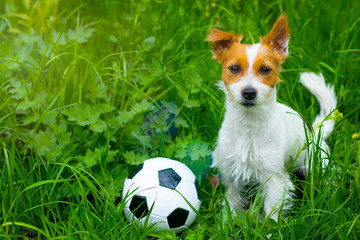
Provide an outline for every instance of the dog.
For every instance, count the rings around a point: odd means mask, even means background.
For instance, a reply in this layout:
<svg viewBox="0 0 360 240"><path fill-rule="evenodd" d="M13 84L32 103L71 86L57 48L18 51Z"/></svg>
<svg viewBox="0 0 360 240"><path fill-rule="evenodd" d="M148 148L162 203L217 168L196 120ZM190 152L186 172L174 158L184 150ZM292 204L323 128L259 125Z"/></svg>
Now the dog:
<svg viewBox="0 0 360 240"><path fill-rule="evenodd" d="M294 171L299 171L306 175L311 169L307 155L303 148L306 141L306 129L304 122L297 112L289 107L277 102L276 97L276 86L279 81L278 75L281 70L281 65L288 55L289 29L286 16L282 15L276 21L268 35L260 38L260 42L255 44L241 44L243 36L221 31L214 27L206 40L212 42L213 60L217 59L222 65L222 80L219 87L225 92L226 100L225 105L226 111L214 150L212 167L220 171L226 190L225 196L231 209L246 209L249 203L246 187L251 183L258 183L261 188L260 196L264 196L264 204L263 208L265 215L277 221L281 208L284 215L292 206L294 186L290 179L290 175L287 169L292 163ZM328 117L336 107L337 101L332 85L326 85L323 74L303 73L300 76L300 81L317 99L320 104L320 111L313 124L313 134L320 139L324 166L326 165L329 148L324 141L332 132L335 124L332 118Z"/></svg>

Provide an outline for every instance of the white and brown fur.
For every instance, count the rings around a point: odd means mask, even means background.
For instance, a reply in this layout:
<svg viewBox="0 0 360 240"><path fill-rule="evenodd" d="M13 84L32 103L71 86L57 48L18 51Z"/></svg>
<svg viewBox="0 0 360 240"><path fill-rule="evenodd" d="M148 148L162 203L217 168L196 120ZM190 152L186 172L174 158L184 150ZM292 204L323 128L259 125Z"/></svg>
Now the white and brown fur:
<svg viewBox="0 0 360 240"><path fill-rule="evenodd" d="M294 187L287 169L291 159L296 159L294 166L297 171L301 170L305 176L309 168L305 152L300 150L306 141L304 123L299 114L289 107L276 101L276 85L279 80L278 75L281 70L281 65L288 55L289 30L286 17L280 16L267 36L260 38L260 42L256 44L241 44L242 36L213 29L206 40L213 43L213 55L222 65L222 80L220 84L226 96L226 111L213 155L213 162L212 167L218 168L221 173L226 190L226 197L232 209L239 209L246 208L249 198L244 194L247 183L256 181L262 188L261 196L265 196L264 205L264 213L277 221L280 206L286 211L291 208ZM300 77L301 83L312 92L319 101L321 109L313 124L316 134L320 134L319 129L321 129L322 139L326 139L332 132L335 122L331 119L323 121L336 108L336 98L332 86L326 85L323 76L312 73L302 73ZM321 148L325 151L329 151L328 146L322 141ZM318 128L318 124L323 124L322 128ZM328 162L324 158L324 165Z"/></svg>

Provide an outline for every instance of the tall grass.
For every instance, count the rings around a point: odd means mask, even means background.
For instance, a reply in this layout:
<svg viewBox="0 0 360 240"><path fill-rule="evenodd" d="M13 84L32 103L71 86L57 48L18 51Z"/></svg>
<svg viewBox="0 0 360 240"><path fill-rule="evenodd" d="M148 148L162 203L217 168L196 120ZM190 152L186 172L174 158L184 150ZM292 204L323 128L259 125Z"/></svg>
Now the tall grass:
<svg viewBox="0 0 360 240"><path fill-rule="evenodd" d="M25 238L44 239L142 239L147 238L176 239L307 239L360 239L360 141L359 132L360 86L359 81L360 3L356 1L235 1L144 1L59 1L3 0L0 5L0 90L0 133L1 137L0 168L0 238L9 239ZM239 211L236 217L230 214L230 209L222 207L224 188L211 186L206 178L201 178L202 204L200 213L192 227L179 235L167 232L153 233L148 229L139 229L135 224L128 224L123 215L124 202L120 198L123 180L136 165L148 157L163 156L189 162L195 158L208 159L219 129L224 111L223 95L214 84L222 77L219 63L211 61L210 44L204 41L212 27L245 34L244 43L258 42L258 35L265 35L278 16L285 12L288 16L291 33L290 53L280 77L285 80L278 85L278 100L294 108L311 123L319 109L316 99L298 83L298 74L303 71L322 72L328 82L334 85L339 103L336 127L328 142L332 152L329 166L322 170L318 150L310 156L315 167L308 179L302 180L293 175L297 190L293 209L287 218L282 218L277 222L264 218L261 207L263 199L256 196L247 212ZM217 170L211 170L209 175L215 174Z"/></svg>

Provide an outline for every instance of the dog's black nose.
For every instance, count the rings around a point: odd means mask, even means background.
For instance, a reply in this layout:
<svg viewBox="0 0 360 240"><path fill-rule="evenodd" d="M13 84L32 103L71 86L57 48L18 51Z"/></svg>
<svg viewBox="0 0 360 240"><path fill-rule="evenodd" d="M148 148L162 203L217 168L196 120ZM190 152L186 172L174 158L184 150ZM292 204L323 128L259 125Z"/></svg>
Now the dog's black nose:
<svg viewBox="0 0 360 240"><path fill-rule="evenodd" d="M255 90L256 89L251 88L247 88L242 91L242 96L247 100L251 100L255 99L255 98L257 94Z"/></svg>

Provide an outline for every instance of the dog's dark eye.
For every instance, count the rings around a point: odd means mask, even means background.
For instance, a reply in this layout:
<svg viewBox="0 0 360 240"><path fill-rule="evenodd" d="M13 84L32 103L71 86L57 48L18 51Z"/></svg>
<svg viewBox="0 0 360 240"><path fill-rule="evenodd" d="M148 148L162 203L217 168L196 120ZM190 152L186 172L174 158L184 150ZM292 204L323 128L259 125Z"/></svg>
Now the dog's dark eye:
<svg viewBox="0 0 360 240"><path fill-rule="evenodd" d="M260 71L260 74L264 75L268 75L271 71L271 69L267 67L261 67L259 73Z"/></svg>
<svg viewBox="0 0 360 240"><path fill-rule="evenodd" d="M229 69L232 73L236 74L240 72L241 70L240 66L236 65L232 65L234 66L230 66Z"/></svg>

